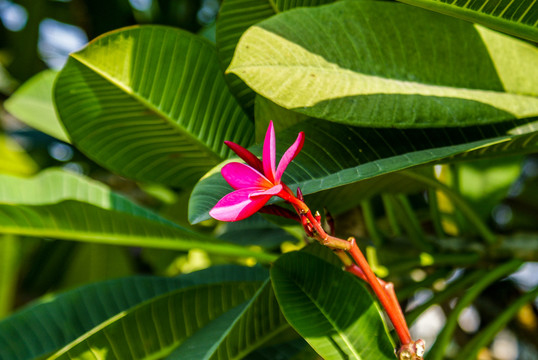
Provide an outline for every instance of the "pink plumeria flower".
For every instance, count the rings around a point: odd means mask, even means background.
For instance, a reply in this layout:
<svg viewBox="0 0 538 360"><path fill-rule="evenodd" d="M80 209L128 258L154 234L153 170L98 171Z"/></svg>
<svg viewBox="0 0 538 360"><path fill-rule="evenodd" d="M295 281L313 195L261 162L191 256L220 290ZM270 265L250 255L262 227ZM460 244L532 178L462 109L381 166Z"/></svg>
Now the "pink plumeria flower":
<svg viewBox="0 0 538 360"><path fill-rule="evenodd" d="M276 154L274 123L271 120L264 141L262 162L248 150L239 145L228 141L224 143L248 164L233 162L226 165L222 168L221 173L224 179L236 190L225 196L208 212L213 218L223 221L239 221L252 215L262 208L272 196L279 196L286 199L293 195L288 187L281 183L281 177L288 165L297 155L301 150L304 143L304 133L300 132L295 142L287 149L275 170Z"/></svg>

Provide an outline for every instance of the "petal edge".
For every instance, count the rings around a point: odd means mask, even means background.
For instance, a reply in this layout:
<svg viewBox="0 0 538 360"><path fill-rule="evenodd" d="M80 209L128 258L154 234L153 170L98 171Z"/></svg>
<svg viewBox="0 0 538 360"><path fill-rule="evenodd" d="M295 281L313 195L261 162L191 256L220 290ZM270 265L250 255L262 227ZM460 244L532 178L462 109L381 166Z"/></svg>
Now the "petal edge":
<svg viewBox="0 0 538 360"><path fill-rule="evenodd" d="M250 198L250 194L258 189L250 189L240 189L226 195L209 211L210 216L218 220L230 222L242 220L254 214L267 203L271 196L269 195Z"/></svg>
<svg viewBox="0 0 538 360"><path fill-rule="evenodd" d="M270 181L274 183L275 179L275 173L276 151L276 146L275 133L274 128L273 121L271 120L268 127L264 141L262 161L263 165L264 174Z"/></svg>
<svg viewBox="0 0 538 360"><path fill-rule="evenodd" d="M303 132L301 131L298 136L294 143L288 148L282 157L278 165L275 176L275 183L279 183L283 174L285 170L289 164L298 154L301 150L304 144L305 137Z"/></svg>

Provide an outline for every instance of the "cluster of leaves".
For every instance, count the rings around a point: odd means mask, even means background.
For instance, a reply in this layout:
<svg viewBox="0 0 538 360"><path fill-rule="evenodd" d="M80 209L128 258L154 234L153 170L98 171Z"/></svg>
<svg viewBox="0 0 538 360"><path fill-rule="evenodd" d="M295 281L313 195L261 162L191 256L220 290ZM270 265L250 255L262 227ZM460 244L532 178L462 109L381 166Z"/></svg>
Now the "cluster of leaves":
<svg viewBox="0 0 538 360"><path fill-rule="evenodd" d="M123 195L104 183L60 169L46 169L31 177L20 178L36 171L6 136L0 139L0 235L0 306L16 275L12 249L25 237L78 241L89 247L85 254L91 256L97 244L121 245L137 249L164 249L173 254L204 250L214 267L172 278L134 276L94 283L42 299L0 321L0 359L63 358L159 358L220 359L259 358L394 359L394 343L375 302L359 280L341 270L331 251L315 245L281 255L288 242L298 245L297 226L261 216L221 226L209 220L208 210L231 189L219 173L232 154L223 143L230 140L260 154L259 142L270 119L276 124L280 157L301 130L307 135L302 152L290 165L282 180L292 188L300 187L310 208L327 208L337 219L337 233L359 236L377 273L395 283L400 299L406 303L418 289L430 289L434 296L407 314L411 323L433 304L449 309L446 323L426 357L441 360L452 343L460 358L473 358L523 308L538 295L538 287L524 292L499 281L516 271L525 262L538 260L538 233L533 216L537 212L536 177L520 175L524 156L538 151L538 52L532 42L538 42L537 5L530 1L501 3L485 0L468 3L433 0L377 1L371 0L323 1L223 0L216 26L216 43L179 28L157 25L127 27L103 34L70 56L60 73L49 69L30 79L3 103L8 112L27 124L75 148L101 167L138 183L142 192L160 199L146 206L135 203L132 192ZM479 334L463 335L457 326L459 314L478 300L491 300L480 313L497 315L489 321L484 317ZM518 220L501 229L490 217L516 179L527 192L511 198ZM118 248L95 252L97 264L125 262L126 253ZM500 285L513 296L499 301L494 288ZM356 217L353 225L345 226L350 214ZM423 279L410 275L419 268ZM238 266L245 260L256 267ZM452 310L447 304L458 298Z"/></svg>

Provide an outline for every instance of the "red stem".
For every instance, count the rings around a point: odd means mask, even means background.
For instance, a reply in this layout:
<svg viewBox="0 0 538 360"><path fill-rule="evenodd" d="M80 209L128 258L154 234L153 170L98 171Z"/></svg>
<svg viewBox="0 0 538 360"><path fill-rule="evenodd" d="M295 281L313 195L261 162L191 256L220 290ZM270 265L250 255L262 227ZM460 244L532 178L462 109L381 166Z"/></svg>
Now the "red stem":
<svg viewBox="0 0 538 360"><path fill-rule="evenodd" d="M382 305L394 326L396 332L403 346L404 345L410 344L412 341L408 328L399 305L395 307L394 299L391 299L371 269L364 256L358 247L354 238L350 238L351 246L349 252L360 268Z"/></svg>
<svg viewBox="0 0 538 360"><path fill-rule="evenodd" d="M378 298L390 319L403 347L411 344L412 340L402 311L391 284L378 279L371 269L366 259L357 245L355 239L351 238L347 241L327 234L317 219L315 219L307 205L302 201L298 199L288 187L284 185L284 189L278 196L291 203L299 215L307 218L313 230L312 235L324 245L336 250L337 255L341 258L347 270L369 283L374 292ZM348 251L357 264L356 265L342 252Z"/></svg>

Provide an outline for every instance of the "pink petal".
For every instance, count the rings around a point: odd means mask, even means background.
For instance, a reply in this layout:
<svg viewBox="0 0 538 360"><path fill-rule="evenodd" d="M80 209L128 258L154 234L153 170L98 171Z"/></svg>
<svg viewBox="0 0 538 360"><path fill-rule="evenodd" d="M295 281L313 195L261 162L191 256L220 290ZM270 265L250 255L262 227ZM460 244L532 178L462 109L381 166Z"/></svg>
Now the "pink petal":
<svg viewBox="0 0 538 360"><path fill-rule="evenodd" d="M282 191L283 187L281 184L278 184L266 190L262 190L253 192L250 196L252 198L269 195L272 196L276 195Z"/></svg>
<svg viewBox="0 0 538 360"><path fill-rule="evenodd" d="M257 170L261 173L263 173L263 168L262 161L260 160L253 154L250 151L239 145L230 141L224 141L225 144L250 166Z"/></svg>
<svg viewBox="0 0 538 360"><path fill-rule="evenodd" d="M257 212L260 208L264 206L271 197L272 195L251 197L252 192L259 189L246 188L244 189L237 190L223 197L209 212L210 216L221 221L238 221L246 218Z"/></svg>
<svg viewBox="0 0 538 360"><path fill-rule="evenodd" d="M274 127L272 121L270 121L266 134L263 149L263 155L262 157L264 174L270 181L274 183L275 177L276 148Z"/></svg>
<svg viewBox="0 0 538 360"><path fill-rule="evenodd" d="M256 188L263 191L263 190L271 188L273 185L268 179L259 172L248 165L241 163L232 162L232 163L227 164L222 168L221 173L225 180L235 189L252 188Z"/></svg>
<svg viewBox="0 0 538 360"><path fill-rule="evenodd" d="M303 146L305 137L304 132L300 132L296 140L286 151L282 157L278 165L275 176L274 183L279 183L282 175L289 164L297 155L301 150Z"/></svg>

